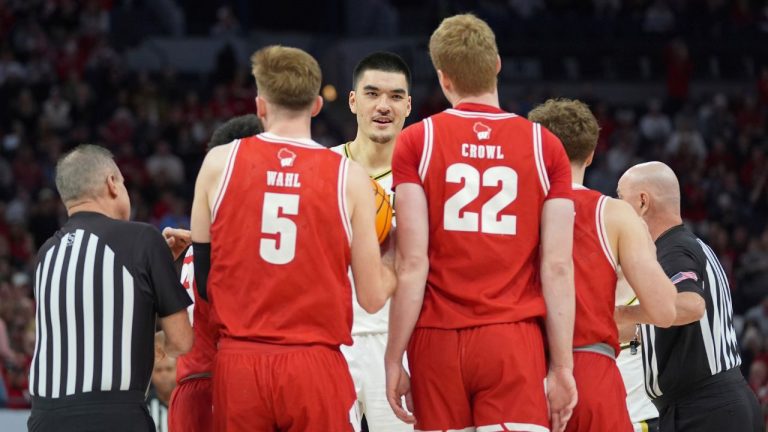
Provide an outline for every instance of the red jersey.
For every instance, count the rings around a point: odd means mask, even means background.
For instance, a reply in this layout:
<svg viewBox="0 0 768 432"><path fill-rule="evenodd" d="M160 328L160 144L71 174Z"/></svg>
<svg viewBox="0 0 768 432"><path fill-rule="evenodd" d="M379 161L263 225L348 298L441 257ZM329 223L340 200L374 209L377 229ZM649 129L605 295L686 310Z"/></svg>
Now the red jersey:
<svg viewBox="0 0 768 432"><path fill-rule="evenodd" d="M613 347L617 356L620 351L618 339L618 331L613 317L617 282L616 266L606 231L604 219L605 203L609 198L597 192L578 185L574 185L573 197L576 214L574 229L574 267L576 302L576 309L573 346L578 347L598 343L606 343Z"/></svg>
<svg viewBox="0 0 768 432"><path fill-rule="evenodd" d="M404 183L418 183L424 188L428 204L429 230L429 270L424 301L417 326L451 329L498 323L514 322L546 315L539 277L539 245L541 212L545 199L571 197L571 170L565 151L557 138L544 128L523 118L489 106L474 104L461 104L406 128L398 137L392 163L395 186Z"/></svg>
<svg viewBox="0 0 768 432"><path fill-rule="evenodd" d="M177 383L189 376L203 374L210 374L213 369L213 363L216 352L219 335L218 328L210 317L211 309L210 304L199 297L194 280L193 248L189 247L183 261L181 273L181 282L193 301L193 305L189 306L190 320L193 324L194 342L191 350L177 359L177 372L176 377Z"/></svg>
<svg viewBox="0 0 768 432"><path fill-rule="evenodd" d="M350 242L351 227L346 204L347 159L310 140L290 139L265 133L234 142L212 212L211 237L211 266L208 283L213 314L222 326L222 336L265 343L284 344L321 344L332 346L351 344L352 296L347 270L351 262Z"/></svg>

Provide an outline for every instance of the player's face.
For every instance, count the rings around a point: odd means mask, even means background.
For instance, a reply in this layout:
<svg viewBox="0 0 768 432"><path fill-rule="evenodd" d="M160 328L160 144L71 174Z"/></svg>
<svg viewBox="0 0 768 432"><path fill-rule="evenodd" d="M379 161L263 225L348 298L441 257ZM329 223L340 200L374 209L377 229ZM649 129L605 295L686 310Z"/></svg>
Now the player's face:
<svg viewBox="0 0 768 432"><path fill-rule="evenodd" d="M170 393L175 386L176 370L176 360L167 356L164 358L156 362L153 369L152 378L152 383L159 392Z"/></svg>
<svg viewBox="0 0 768 432"><path fill-rule="evenodd" d="M358 133L377 143L387 143L392 142L403 127L405 118L409 115L411 108L411 98L408 92L408 85L404 75L396 72L387 72L375 70L367 70L362 74L356 87L350 94L349 98L350 110L357 115Z"/></svg>

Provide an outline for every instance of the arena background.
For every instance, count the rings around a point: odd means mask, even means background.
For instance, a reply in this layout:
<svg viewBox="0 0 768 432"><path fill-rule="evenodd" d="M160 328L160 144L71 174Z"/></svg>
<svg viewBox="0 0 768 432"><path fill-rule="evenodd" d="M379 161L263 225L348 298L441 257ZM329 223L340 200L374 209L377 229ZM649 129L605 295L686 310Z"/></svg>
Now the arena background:
<svg viewBox="0 0 768 432"><path fill-rule="evenodd" d="M577 97L589 103L602 127L596 160L588 172L587 185L613 195L618 176L633 163L657 159L670 164L681 179L685 221L716 250L730 278L743 361L742 370L765 408L768 404L768 144L765 130L768 119L768 1L682 0L422 0L340 0L279 2L148 0L0 0L0 378L0 422L4 431L24 430L28 407L27 374L34 347L34 303L31 293L31 264L37 248L66 218L52 181L56 159L79 142L97 143L112 149L129 184L134 219L164 226L187 226L194 180L211 132L227 118L254 111L254 87L249 68L249 55L261 46L276 43L304 48L320 61L324 75L325 108L313 123L314 139L328 146L353 139L357 125L346 104L354 63L373 50L391 50L402 55L413 69L413 109L408 124L446 107L427 53L427 38L443 17L470 10L487 21L496 33L502 59L500 94L503 108L521 114L550 97Z"/></svg>

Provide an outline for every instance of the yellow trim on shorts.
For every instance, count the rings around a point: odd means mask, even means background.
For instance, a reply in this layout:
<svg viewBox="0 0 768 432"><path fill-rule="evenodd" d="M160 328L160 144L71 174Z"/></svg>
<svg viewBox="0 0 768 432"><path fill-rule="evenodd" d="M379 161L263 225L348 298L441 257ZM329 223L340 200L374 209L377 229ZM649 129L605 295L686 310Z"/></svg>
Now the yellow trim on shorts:
<svg viewBox="0 0 768 432"><path fill-rule="evenodd" d="M641 431L644 432L649 432L649 427L646 421L641 421L640 423Z"/></svg>

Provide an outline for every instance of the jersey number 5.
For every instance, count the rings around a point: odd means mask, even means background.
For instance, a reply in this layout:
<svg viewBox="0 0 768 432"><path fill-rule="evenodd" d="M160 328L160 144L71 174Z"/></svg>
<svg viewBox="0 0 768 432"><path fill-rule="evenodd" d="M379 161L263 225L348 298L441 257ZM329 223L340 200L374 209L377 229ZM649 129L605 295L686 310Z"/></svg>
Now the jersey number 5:
<svg viewBox="0 0 768 432"><path fill-rule="evenodd" d="M260 256L266 261L273 264L286 264L294 259L296 250L297 228L294 221L284 216L288 215L293 216L298 215L299 201L299 195L265 192L262 216L262 233L275 236L278 238L262 238L260 242Z"/></svg>
<svg viewBox="0 0 768 432"><path fill-rule="evenodd" d="M489 168L481 174L475 167L464 163L457 163L449 166L446 172L446 182L460 184L464 181L464 186L444 203L444 229L449 231L480 232L492 234L499 234L516 235L516 215L499 215L500 212L517 198L518 188L518 175L512 168L504 166L497 166ZM481 187L497 187L501 186L500 191L483 204L480 214L461 210L479 196Z"/></svg>

